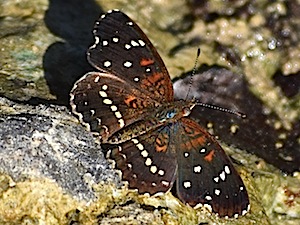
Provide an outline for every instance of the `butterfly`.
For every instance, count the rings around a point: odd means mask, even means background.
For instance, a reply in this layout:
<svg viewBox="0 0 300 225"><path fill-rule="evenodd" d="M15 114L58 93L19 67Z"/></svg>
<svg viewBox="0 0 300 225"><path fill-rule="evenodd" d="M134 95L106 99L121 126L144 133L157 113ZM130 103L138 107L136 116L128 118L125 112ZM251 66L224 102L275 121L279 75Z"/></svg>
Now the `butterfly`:
<svg viewBox="0 0 300 225"><path fill-rule="evenodd" d="M221 216L234 217L247 213L250 205L246 187L225 152L211 134L210 134L194 120L188 117L192 110L198 103L194 100L174 100L172 83L167 69L157 51L137 24L121 11L111 10L101 16L95 25L93 32L96 42L88 49L87 56L89 63L97 70L86 74L75 83L70 95L70 103L73 111L79 118L82 124L99 137L100 141L111 146L109 157L115 161L115 165L122 173L122 179L128 182L129 188L137 189L140 194L148 193L152 195L168 192L175 185L178 198L184 203L192 207L207 206L215 213Z"/></svg>

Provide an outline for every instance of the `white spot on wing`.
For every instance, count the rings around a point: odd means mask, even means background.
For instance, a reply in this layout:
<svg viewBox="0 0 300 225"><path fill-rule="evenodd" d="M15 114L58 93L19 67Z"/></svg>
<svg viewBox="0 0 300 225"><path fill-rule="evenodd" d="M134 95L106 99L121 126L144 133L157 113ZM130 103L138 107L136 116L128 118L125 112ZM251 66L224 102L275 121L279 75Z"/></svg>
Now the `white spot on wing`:
<svg viewBox="0 0 300 225"><path fill-rule="evenodd" d="M118 119L122 118L122 116L120 112L118 111L116 111L115 114L116 118L118 118Z"/></svg>
<svg viewBox="0 0 300 225"><path fill-rule="evenodd" d="M124 64L124 67L128 68L132 66L132 62L128 61L124 62L123 66Z"/></svg>
<svg viewBox="0 0 300 225"><path fill-rule="evenodd" d="M106 99L103 100L103 103L109 105L113 104L112 103L112 100L106 98Z"/></svg>
<svg viewBox="0 0 300 225"><path fill-rule="evenodd" d="M118 43L119 42L119 38L117 37L113 37L112 40L114 43Z"/></svg>
<svg viewBox="0 0 300 225"><path fill-rule="evenodd" d="M150 172L154 174L157 172L157 167L153 165L153 166L150 167Z"/></svg>
<svg viewBox="0 0 300 225"><path fill-rule="evenodd" d="M107 46L108 45L108 41L107 40L103 40L102 43L103 46Z"/></svg>
<svg viewBox="0 0 300 225"><path fill-rule="evenodd" d="M212 197L208 195L204 197L206 198L205 199L209 201L213 200L212 199Z"/></svg>
<svg viewBox="0 0 300 225"><path fill-rule="evenodd" d="M96 118L98 125L101 125L101 119L97 118ZM102 127L103 127L103 126L102 125ZM105 126L104 125L104 127L105 127Z"/></svg>
<svg viewBox="0 0 300 225"><path fill-rule="evenodd" d="M186 159L189 155L189 152L184 152L184 156Z"/></svg>
<svg viewBox="0 0 300 225"><path fill-rule="evenodd" d="M141 47L145 46L145 42L144 41L140 39L139 41L138 39L138 41L140 45L141 46L143 46Z"/></svg>
<svg viewBox="0 0 300 225"><path fill-rule="evenodd" d="M110 107L113 112L117 111L118 110L117 106L113 105Z"/></svg>
<svg viewBox="0 0 300 225"><path fill-rule="evenodd" d="M100 42L100 38L97 36L95 36L95 43L90 47L91 49L96 48L96 47L99 43Z"/></svg>
<svg viewBox="0 0 300 225"><path fill-rule="evenodd" d="M127 44L125 44L124 48L125 46L125 49L129 50L131 47L131 45Z"/></svg>
<svg viewBox="0 0 300 225"><path fill-rule="evenodd" d="M165 186L169 186L170 183L166 181L162 180L161 183Z"/></svg>
<svg viewBox="0 0 300 225"><path fill-rule="evenodd" d="M111 66L111 62L110 61L105 61L103 64L105 68L106 66L106 68Z"/></svg>
<svg viewBox="0 0 300 225"><path fill-rule="evenodd" d="M99 93L102 98L106 98L107 97L107 93L104 91L99 91Z"/></svg>
<svg viewBox="0 0 300 225"><path fill-rule="evenodd" d="M200 149L199 153L200 152L201 153L205 153L207 151L205 150L207 149L204 148Z"/></svg>
<svg viewBox="0 0 300 225"><path fill-rule="evenodd" d="M183 183L183 187L187 189L188 188L190 188L192 184L191 183L190 181L184 181Z"/></svg>
<svg viewBox="0 0 300 225"><path fill-rule="evenodd" d="M194 173L200 173L202 168L201 167L199 164L198 166L194 166Z"/></svg>
<svg viewBox="0 0 300 225"><path fill-rule="evenodd" d="M149 158L147 158L145 162L146 167L147 166L150 166L152 164L152 160Z"/></svg>
<svg viewBox="0 0 300 225"><path fill-rule="evenodd" d="M132 46L135 46L133 47L139 46L139 42L138 44L135 40L131 40L131 42L130 42Z"/></svg>
<svg viewBox="0 0 300 225"><path fill-rule="evenodd" d="M215 177L213 178L216 183L220 182L219 181L219 177Z"/></svg>
<svg viewBox="0 0 300 225"><path fill-rule="evenodd" d="M226 174L230 174L231 171L230 170L229 166L225 165L224 170Z"/></svg>
<svg viewBox="0 0 300 225"><path fill-rule="evenodd" d="M146 150L143 150L141 153L141 154L144 158L148 157L149 154L148 153Z"/></svg>
<svg viewBox="0 0 300 225"><path fill-rule="evenodd" d="M136 146L138 149L142 151L143 149L144 151L144 146L140 143L139 142Z"/></svg>
<svg viewBox="0 0 300 225"><path fill-rule="evenodd" d="M221 180L225 181L226 177L225 173L226 172L222 171L219 176L220 176Z"/></svg>
<svg viewBox="0 0 300 225"><path fill-rule="evenodd" d="M214 193L215 191L215 195L219 196L221 192L221 190L217 189L215 189Z"/></svg>
<svg viewBox="0 0 300 225"><path fill-rule="evenodd" d="M134 138L130 140L135 144L139 143L140 142L136 139Z"/></svg>
<svg viewBox="0 0 300 225"><path fill-rule="evenodd" d="M119 119L119 121L118 119L119 125L121 128L125 126L125 123L123 119Z"/></svg>
<svg viewBox="0 0 300 225"><path fill-rule="evenodd" d="M161 177L162 176L165 174L164 170L159 170L158 173Z"/></svg>

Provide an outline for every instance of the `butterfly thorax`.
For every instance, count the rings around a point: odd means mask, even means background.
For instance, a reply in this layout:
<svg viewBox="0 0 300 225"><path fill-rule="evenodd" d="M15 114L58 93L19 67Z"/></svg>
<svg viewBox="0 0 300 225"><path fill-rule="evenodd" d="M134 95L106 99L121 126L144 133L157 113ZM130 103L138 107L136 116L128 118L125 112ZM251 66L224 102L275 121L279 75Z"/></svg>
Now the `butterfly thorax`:
<svg viewBox="0 0 300 225"><path fill-rule="evenodd" d="M172 102L164 104L156 108L149 109L149 112L153 112L149 116L141 120L139 120L133 123L128 125L121 129L116 132L105 141L108 144L119 144L146 133L159 127L164 126L178 122L178 120L189 115L192 109L195 105L195 101L186 101L180 100L178 101Z"/></svg>

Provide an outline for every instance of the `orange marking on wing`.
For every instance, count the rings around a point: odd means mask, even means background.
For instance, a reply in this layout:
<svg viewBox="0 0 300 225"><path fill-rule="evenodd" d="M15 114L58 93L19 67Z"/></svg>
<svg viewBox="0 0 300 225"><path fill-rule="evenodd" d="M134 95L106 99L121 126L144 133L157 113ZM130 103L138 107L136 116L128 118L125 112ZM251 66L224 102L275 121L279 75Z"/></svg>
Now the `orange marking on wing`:
<svg viewBox="0 0 300 225"><path fill-rule="evenodd" d="M132 106L131 102L135 100L137 98L134 96L129 96L131 95L127 96L124 102L125 102L127 106ZM133 107L136 108L135 106L136 106L134 103Z"/></svg>
<svg viewBox="0 0 300 225"><path fill-rule="evenodd" d="M204 158L206 161L211 162L213 159L215 152L215 150L211 150Z"/></svg>
<svg viewBox="0 0 300 225"><path fill-rule="evenodd" d="M183 144L185 146L182 146L188 149L186 150L191 150L193 148L198 148L199 145L201 145L201 146L205 144L206 140L204 136L200 136L200 137L194 139L190 139L190 141Z"/></svg>
<svg viewBox="0 0 300 225"><path fill-rule="evenodd" d="M166 152L167 150L167 145L162 146L156 145L156 151L159 152Z"/></svg>
<svg viewBox="0 0 300 225"><path fill-rule="evenodd" d="M161 79L162 75L162 73L154 73L153 75L148 77L149 82L153 83L152 84L156 82L157 80Z"/></svg>
<svg viewBox="0 0 300 225"><path fill-rule="evenodd" d="M148 66L154 63L154 60L150 59L145 59L145 58L141 60L140 63L141 66Z"/></svg>
<svg viewBox="0 0 300 225"><path fill-rule="evenodd" d="M159 135L158 139L157 137L156 140L156 151L159 152L166 152L167 150L169 138L167 134L162 134L164 135Z"/></svg>
<svg viewBox="0 0 300 225"><path fill-rule="evenodd" d="M162 80L160 82L161 85L163 82L163 80L161 79L163 76L163 74L161 73L156 73L152 74L153 75L147 77L147 78L142 80L141 83L142 81L142 87L145 88L152 86L153 86L154 83L155 85L158 80Z"/></svg>

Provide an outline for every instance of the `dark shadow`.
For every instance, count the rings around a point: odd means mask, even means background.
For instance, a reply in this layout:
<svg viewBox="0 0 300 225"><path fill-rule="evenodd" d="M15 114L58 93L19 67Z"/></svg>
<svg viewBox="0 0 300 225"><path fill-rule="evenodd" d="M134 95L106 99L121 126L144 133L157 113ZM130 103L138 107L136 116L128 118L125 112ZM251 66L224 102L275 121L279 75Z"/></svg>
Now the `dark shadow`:
<svg viewBox="0 0 300 225"><path fill-rule="evenodd" d="M289 76L284 75L281 71L277 71L272 78L276 85L280 87L285 96L289 98L293 98L294 97L300 93L300 72L299 72L292 74L287 75Z"/></svg>
<svg viewBox="0 0 300 225"><path fill-rule="evenodd" d="M56 104L69 105L69 93L75 81L89 71L94 70L88 63L86 57L87 48L92 45L94 41L92 33L95 21L97 20L102 11L100 7L92 0L50 0L49 4L49 8L46 13L44 18L46 25L51 32L57 36L62 38L63 40L55 43L48 47L43 58L43 65L45 73L45 78L50 89L51 94L55 95L57 98Z"/></svg>

